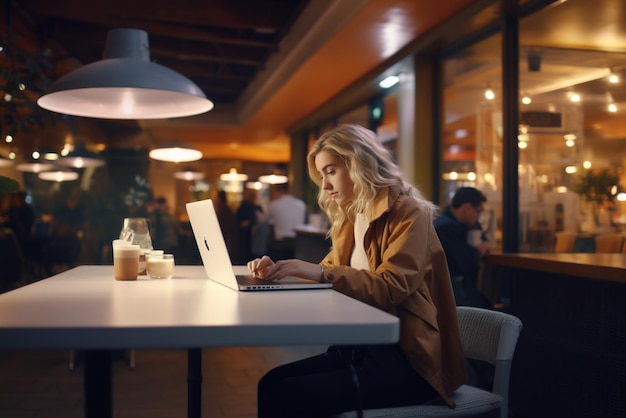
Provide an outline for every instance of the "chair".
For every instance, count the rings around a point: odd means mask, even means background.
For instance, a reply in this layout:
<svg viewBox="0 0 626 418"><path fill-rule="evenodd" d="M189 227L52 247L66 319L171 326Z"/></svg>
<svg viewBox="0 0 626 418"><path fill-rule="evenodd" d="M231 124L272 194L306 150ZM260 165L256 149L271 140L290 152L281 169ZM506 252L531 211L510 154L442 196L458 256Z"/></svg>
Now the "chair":
<svg viewBox="0 0 626 418"><path fill-rule="evenodd" d="M595 253L619 253L622 251L622 247L624 240L624 235L617 233L612 233L608 234L605 234L595 237Z"/></svg>
<svg viewBox="0 0 626 418"><path fill-rule="evenodd" d="M363 418L406 418L429 417L466 417L486 414L490 412L496 416L503 418L508 417L508 398L510 370L514 353L519 335L522 329L522 322L516 317L502 312L472 307L458 306L457 312L463 349L466 358L488 362L495 366L492 392L464 384L451 395L456 404L456 408L450 409L441 397L421 405L365 410L363 412ZM333 418L351 418L357 416L357 411L348 411ZM498 410L499 414L495 415Z"/></svg>
<svg viewBox="0 0 626 418"><path fill-rule="evenodd" d="M556 240L554 248L554 252L573 252L575 245L577 236L574 233L563 231L555 233Z"/></svg>

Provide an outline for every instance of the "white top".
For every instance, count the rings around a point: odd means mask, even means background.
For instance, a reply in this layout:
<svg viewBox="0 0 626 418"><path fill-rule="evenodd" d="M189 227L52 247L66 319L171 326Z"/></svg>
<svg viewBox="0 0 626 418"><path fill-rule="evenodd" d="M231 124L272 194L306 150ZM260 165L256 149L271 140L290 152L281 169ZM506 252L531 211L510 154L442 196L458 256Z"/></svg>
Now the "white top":
<svg viewBox="0 0 626 418"><path fill-rule="evenodd" d="M80 349L177 348L221 346L355 344L394 343L399 339L399 322L396 317L332 290L302 290L255 292L238 292L207 279L202 266L176 266L173 279L152 279L142 276L136 281L114 281L112 266L81 266L52 277L0 295L0 349L40 349L63 348ZM246 269L240 265L235 271Z"/></svg>
<svg viewBox="0 0 626 418"><path fill-rule="evenodd" d="M286 194L270 201L268 205L266 220L272 223L274 228L274 237L278 240L288 237L296 237L295 228L306 221L306 205L302 200L298 199L291 195Z"/></svg>
<svg viewBox="0 0 626 418"><path fill-rule="evenodd" d="M364 238L369 226L369 218L362 213L358 213L355 220L354 227L354 231L355 245L351 256L350 265L355 268L369 271L369 264L364 245Z"/></svg>

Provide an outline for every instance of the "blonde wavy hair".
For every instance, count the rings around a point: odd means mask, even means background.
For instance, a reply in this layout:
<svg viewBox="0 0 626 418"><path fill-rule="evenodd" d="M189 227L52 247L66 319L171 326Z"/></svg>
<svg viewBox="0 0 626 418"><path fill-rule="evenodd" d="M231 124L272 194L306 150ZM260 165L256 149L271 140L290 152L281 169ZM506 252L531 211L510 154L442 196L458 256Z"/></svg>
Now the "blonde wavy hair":
<svg viewBox="0 0 626 418"><path fill-rule="evenodd" d="M408 182L386 148L382 146L374 132L359 125L342 125L325 133L314 143L307 156L307 161L309 176L319 188L317 199L318 204L328 217L331 227L329 233L331 237L341 224L347 219L354 221L357 213L363 213L370 214L375 197L381 189L391 186L398 186L403 194L414 198L432 219L437 210L436 206L431 202L425 199L419 190ZM346 207L342 208L323 190L321 177L315 166L315 158L321 151L328 151L339 157L347 166L350 178L354 185L353 190L356 198Z"/></svg>

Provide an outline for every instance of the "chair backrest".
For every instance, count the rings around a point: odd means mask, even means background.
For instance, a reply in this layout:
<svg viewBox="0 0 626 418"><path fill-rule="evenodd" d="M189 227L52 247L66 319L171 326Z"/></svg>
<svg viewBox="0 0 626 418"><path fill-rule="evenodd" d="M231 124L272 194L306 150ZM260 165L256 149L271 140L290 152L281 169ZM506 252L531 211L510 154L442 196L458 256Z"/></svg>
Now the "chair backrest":
<svg viewBox="0 0 626 418"><path fill-rule="evenodd" d="M501 416L506 417L508 413L508 401L510 369L517 342L522 329L522 322L515 316L498 311L472 307L458 306L457 313L463 350L466 358L484 361L495 366L493 391L502 397L502 403Z"/></svg>
<svg viewBox="0 0 626 418"><path fill-rule="evenodd" d="M554 252L573 252L575 246L576 238L576 234L570 232L562 231L555 234L556 240L554 248Z"/></svg>
<svg viewBox="0 0 626 418"><path fill-rule="evenodd" d="M600 253L617 253L621 252L624 240L624 235L617 233L610 234L605 234L595 237L595 252Z"/></svg>

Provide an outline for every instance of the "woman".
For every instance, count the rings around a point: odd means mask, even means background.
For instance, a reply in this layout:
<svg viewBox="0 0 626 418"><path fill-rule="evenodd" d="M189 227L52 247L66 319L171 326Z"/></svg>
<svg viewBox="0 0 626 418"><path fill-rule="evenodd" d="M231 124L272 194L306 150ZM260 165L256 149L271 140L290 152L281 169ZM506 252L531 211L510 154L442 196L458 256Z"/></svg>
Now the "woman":
<svg viewBox="0 0 626 418"><path fill-rule="evenodd" d="M283 260L275 263L266 256L249 262L248 267L255 275L271 280L279 280L286 276L296 276L333 283L333 289L399 317L400 321L400 339L398 344L349 347L330 347L326 353L273 369L260 380L258 388L258 417L315 417L326 416L361 407L366 409L419 404L441 395L450 406L454 406L448 395L465 381L466 375L451 284L444 253L433 227L434 205L423 198L418 190L409 184L373 132L355 125L345 125L324 134L314 144L307 157L309 175L319 187L318 202L332 224L329 233L333 246L320 265L299 260Z"/></svg>

